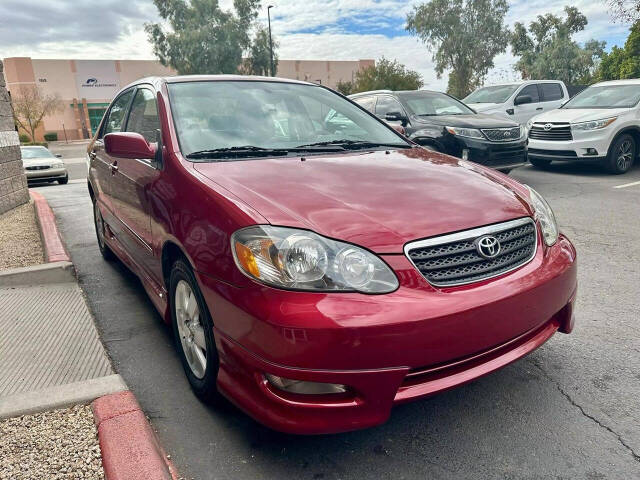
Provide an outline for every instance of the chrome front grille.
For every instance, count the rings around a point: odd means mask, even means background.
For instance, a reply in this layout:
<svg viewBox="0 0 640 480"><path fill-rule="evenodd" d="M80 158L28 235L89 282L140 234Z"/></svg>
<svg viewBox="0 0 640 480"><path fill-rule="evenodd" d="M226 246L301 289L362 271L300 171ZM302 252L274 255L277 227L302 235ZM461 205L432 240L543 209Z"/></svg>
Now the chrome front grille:
<svg viewBox="0 0 640 480"><path fill-rule="evenodd" d="M507 142L519 140L521 136L521 130L519 126L518 127L487 129L482 129L482 133L491 141L496 142Z"/></svg>
<svg viewBox="0 0 640 480"><path fill-rule="evenodd" d="M453 286L467 284L494 277L511 271L531 261L535 255L537 247L536 225L531 218L527 217L511 221L409 243L405 247L405 254L430 284L437 286ZM496 255L489 258L480 253L479 241L487 237L491 237L497 240L500 248Z"/></svg>
<svg viewBox="0 0 640 480"><path fill-rule="evenodd" d="M570 124L566 123L534 123L529 131L529 138L532 139L552 141L565 141L572 140L572 134Z"/></svg>
<svg viewBox="0 0 640 480"><path fill-rule="evenodd" d="M50 168L50 166L46 165L43 165L39 166L29 166L25 167L25 169L31 171L42 170L46 170Z"/></svg>

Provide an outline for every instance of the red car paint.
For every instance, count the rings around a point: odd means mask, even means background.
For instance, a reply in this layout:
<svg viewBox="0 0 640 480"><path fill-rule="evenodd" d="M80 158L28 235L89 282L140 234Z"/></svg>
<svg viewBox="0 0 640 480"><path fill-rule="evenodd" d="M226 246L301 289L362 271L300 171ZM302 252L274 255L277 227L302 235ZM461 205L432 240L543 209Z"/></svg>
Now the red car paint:
<svg viewBox="0 0 640 480"><path fill-rule="evenodd" d="M168 323L171 319L167 297L167 254L178 249L192 266L214 322L214 334L220 358L219 391L261 423L281 431L310 434L346 431L380 424L388 418L393 405L447 390L489 373L529 353L558 331L569 333L573 327L573 306L577 285L575 248L562 234L552 247L545 246L538 226L537 251L533 260L512 272L491 279L456 287L437 288L428 283L403 253L403 246L409 241L533 215L525 186L492 170L417 147L406 150L343 153L318 156L247 160L239 162L191 163L180 153L167 92L166 81L228 80L236 77L205 77L142 80L137 83L155 91L162 130L162 168L157 169L135 159L107 155L98 134L89 147L90 157L89 187L109 228L108 245L140 278L155 306ZM287 291L259 284L240 272L233 259L229 237L240 228L258 224L269 224L309 229L325 236L360 245L377 253L395 271L401 285L395 292L381 295ZM348 393L319 396L292 394L277 390L265 380L264 372L295 379L348 385Z"/></svg>

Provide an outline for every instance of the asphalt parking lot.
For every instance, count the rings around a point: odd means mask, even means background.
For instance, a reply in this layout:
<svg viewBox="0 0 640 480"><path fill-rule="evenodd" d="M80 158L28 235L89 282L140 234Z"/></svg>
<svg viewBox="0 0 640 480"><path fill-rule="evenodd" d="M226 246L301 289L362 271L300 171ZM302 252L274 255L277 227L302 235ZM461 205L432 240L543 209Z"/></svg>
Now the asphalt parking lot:
<svg viewBox="0 0 640 480"><path fill-rule="evenodd" d="M40 187L54 210L102 338L115 367L135 393L181 474L187 478L206 479L475 479L640 479L640 351L638 287L640 279L640 165L624 176L610 176L597 166L560 164L545 172L526 166L510 174L540 191L554 208L562 231L572 239L578 250L580 281L576 330L570 335L558 334L530 356L494 374L447 393L396 408L387 424L368 430L337 435L302 437L280 434L264 428L231 406L212 409L200 403L192 394L173 346L170 330L164 326L136 278L119 263L104 263L96 245L89 197L84 182Z"/></svg>

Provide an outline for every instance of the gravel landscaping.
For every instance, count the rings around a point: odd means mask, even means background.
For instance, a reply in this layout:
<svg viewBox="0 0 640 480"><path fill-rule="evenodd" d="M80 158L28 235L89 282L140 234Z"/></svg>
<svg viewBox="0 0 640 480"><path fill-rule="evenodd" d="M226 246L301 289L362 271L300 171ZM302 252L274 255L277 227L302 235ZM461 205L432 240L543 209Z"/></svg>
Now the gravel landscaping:
<svg viewBox="0 0 640 480"><path fill-rule="evenodd" d="M0 270L36 265L45 262L41 243L40 234L33 203L28 203L12 210L0 216Z"/></svg>
<svg viewBox="0 0 640 480"><path fill-rule="evenodd" d="M0 422L0 480L67 480L104 479L100 449L92 412L90 406L76 406L71 408L8 419Z"/></svg>

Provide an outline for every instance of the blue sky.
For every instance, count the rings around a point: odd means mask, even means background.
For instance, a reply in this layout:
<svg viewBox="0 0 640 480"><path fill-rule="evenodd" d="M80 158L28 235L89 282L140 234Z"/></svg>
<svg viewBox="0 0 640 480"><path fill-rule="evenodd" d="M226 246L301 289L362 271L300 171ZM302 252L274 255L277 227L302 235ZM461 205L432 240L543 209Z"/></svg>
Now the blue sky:
<svg viewBox="0 0 640 480"><path fill-rule="evenodd" d="M432 53L420 41L408 34L404 28L406 16L419 1L412 0L268 0L259 18L266 24L266 5L271 3L276 7L271 10L273 32L280 45L280 59L323 59L348 60L385 57L395 59L423 75L426 86L435 89L445 89L447 80L446 74L438 80L433 72ZM148 59L153 58L151 47L143 30L144 22L157 20L156 10L151 0L100 0L101 21L95 22L96 0L1 0L0 5L0 57L29 56L36 58L97 58ZM580 43L592 38L607 41L607 50L614 45L622 45L627 36L629 26L612 22L603 0L511 0L506 22L510 26L519 21L527 24L538 15L549 12L562 15L564 6L571 3L587 16L589 23L584 31L577 34L576 38ZM515 80L517 76L512 67L516 60L509 51L495 58L496 68L488 75L487 82ZM230 8L234 0L219 0L223 8ZM34 30L33 25L43 26Z"/></svg>

